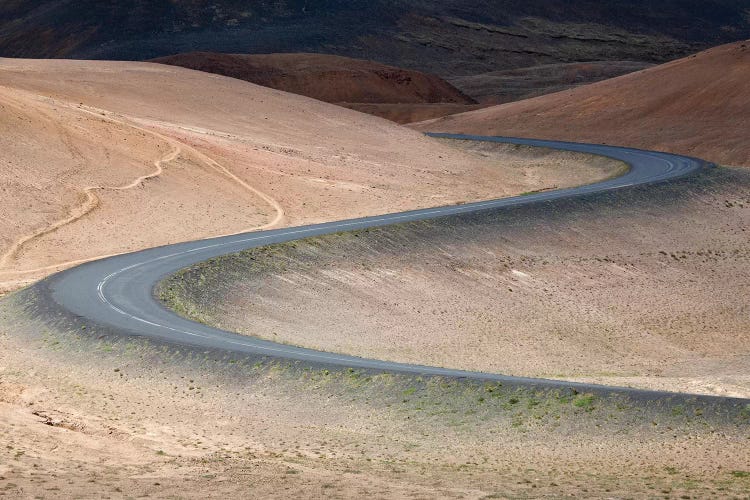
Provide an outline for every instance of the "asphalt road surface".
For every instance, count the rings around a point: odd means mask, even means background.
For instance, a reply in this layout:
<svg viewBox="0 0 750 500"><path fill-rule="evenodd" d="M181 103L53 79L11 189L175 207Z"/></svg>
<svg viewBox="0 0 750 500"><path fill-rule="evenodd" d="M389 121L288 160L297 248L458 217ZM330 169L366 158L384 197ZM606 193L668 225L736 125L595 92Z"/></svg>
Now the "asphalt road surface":
<svg viewBox="0 0 750 500"><path fill-rule="evenodd" d="M317 351L239 335L187 320L167 309L154 296L153 291L156 284L165 277L193 264L215 257L255 247L348 230L354 230L506 207L512 207L660 182L690 175L711 165L701 160L670 154L609 146L511 138L470 136L447 134L428 134L437 137L528 145L607 156L628 163L632 168L622 176L585 186L469 204L413 211L291 228L265 231L171 245L113 257L85 264L50 277L43 282L52 305L94 325L98 325L124 336L146 337L160 343L231 352L233 355L266 356L334 367L500 381L538 386L597 387L584 384L533 379L398 363ZM616 388L606 388L611 391L642 392Z"/></svg>

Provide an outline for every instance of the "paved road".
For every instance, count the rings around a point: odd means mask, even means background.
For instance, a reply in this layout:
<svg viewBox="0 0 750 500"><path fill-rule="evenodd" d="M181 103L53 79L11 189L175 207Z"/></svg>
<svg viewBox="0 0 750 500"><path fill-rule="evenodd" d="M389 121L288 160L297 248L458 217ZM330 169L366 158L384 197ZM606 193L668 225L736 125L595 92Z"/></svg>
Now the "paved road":
<svg viewBox="0 0 750 500"><path fill-rule="evenodd" d="M284 345L231 333L187 320L166 309L153 297L153 288L163 278L183 268L210 258L259 246L348 230L361 229L485 210L516 206L664 181L692 174L709 165L704 161L675 155L609 146L509 138L430 134L439 137L538 146L601 155L627 162L632 168L623 176L587 186L482 202L276 230L265 231L166 246L96 261L60 273L46 280L45 286L56 305L73 314L122 335L147 337L156 341L207 349L218 349L240 354L258 355L310 362L314 364L407 373L502 381L540 386L593 387L583 384L540 380L405 364L349 356Z"/></svg>

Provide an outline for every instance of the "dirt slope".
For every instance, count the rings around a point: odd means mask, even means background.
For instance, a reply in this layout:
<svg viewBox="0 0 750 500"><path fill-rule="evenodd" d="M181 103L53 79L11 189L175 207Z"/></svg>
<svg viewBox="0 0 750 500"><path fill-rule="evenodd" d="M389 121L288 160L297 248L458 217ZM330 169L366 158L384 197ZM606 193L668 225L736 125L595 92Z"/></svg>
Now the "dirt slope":
<svg viewBox="0 0 750 500"><path fill-rule="evenodd" d="M433 104L371 104L349 103L343 103L339 105L365 113L381 117L400 124L407 124L440 118L453 114L466 112L482 108L482 105L446 104L439 103Z"/></svg>
<svg viewBox="0 0 750 500"><path fill-rule="evenodd" d="M535 137L618 144L680 153L702 157L723 164L750 166L750 42L738 42L706 51L693 56L625 76L572 90L528 100L484 109L417 125L422 130Z"/></svg>
<svg viewBox="0 0 750 500"><path fill-rule="evenodd" d="M525 177L524 172L500 169L498 162L446 146L392 123L325 103L228 78L175 67L145 63L16 60L0 59L0 190L0 290L12 288L83 260L167 243L279 225L301 224L507 195L557 184L555 173L545 179Z"/></svg>
<svg viewBox="0 0 750 500"><path fill-rule="evenodd" d="M463 104L475 104L473 100L445 81L435 76L368 61L330 55L309 53L249 55L196 52L159 58L152 61L233 77L260 85L310 97L331 103L406 104L444 103Z"/></svg>
<svg viewBox="0 0 750 500"><path fill-rule="evenodd" d="M561 91L619 76L644 69L652 65L647 63L627 61L596 61L583 63L567 63L535 66L450 78L450 82L471 97L484 104L503 104Z"/></svg>
<svg viewBox="0 0 750 500"><path fill-rule="evenodd" d="M479 108L474 100L437 76L381 64L375 62L332 55L303 53L297 54L274 54L252 55L197 52L156 58L152 62L183 67L236 78L260 85L309 97L336 104L404 124L442 117L450 114L470 111Z"/></svg>
<svg viewBox="0 0 750 500"><path fill-rule="evenodd" d="M454 499L567 497L614 498L668 498L744 498L750 486L750 466L747 455L747 415L730 425L718 425L704 406L642 409L642 403L618 399L610 401L581 394L522 391L491 384L472 386L449 380L425 380L382 374L292 369L285 363L228 363L198 354L192 359L140 343L81 342L80 326L67 335L46 323L7 323L7 302L0 302L0 490L8 498L310 498L314 499L383 498L391 499L438 498Z"/></svg>
<svg viewBox="0 0 750 500"><path fill-rule="evenodd" d="M750 169L721 167L675 183L529 207L350 234L319 238L276 247L273 251L255 250L198 265L171 278L161 289L161 297L176 310L206 324L285 343L370 358L521 376L584 380L607 384L750 398L750 321L746 291L750 280L750 252L746 230L750 223Z"/></svg>

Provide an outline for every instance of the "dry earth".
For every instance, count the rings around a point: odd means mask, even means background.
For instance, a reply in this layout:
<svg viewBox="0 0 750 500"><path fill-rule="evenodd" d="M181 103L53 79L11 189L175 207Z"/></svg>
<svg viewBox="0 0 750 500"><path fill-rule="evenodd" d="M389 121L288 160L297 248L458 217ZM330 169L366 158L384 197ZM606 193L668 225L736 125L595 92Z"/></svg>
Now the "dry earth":
<svg viewBox="0 0 750 500"><path fill-rule="evenodd" d="M228 54L197 52L157 58L153 62L178 66L236 78L260 85L313 98L377 116L402 124L442 117L451 114L469 111L479 108L475 101L439 77L421 72L389 66L370 61L330 55L305 53L295 54L264 54L260 55Z"/></svg>
<svg viewBox="0 0 750 500"><path fill-rule="evenodd" d="M391 123L331 105L228 78L185 69L145 63L23 60L0 59L0 190L0 290L7 291L78 262L110 254L181 241L274 226L292 225L497 197L558 184L557 174L542 178L525 176L523 170L502 168L499 163L448 147Z"/></svg>
<svg viewBox="0 0 750 500"><path fill-rule="evenodd" d="M668 151L701 157L725 165L750 166L750 41L717 47L690 57L606 81L555 94L466 113L416 125L420 130L543 138L614 144Z"/></svg>
<svg viewBox="0 0 750 500"><path fill-rule="evenodd" d="M406 498L656 497L667 498L744 497L750 484L750 462L747 455L749 407L727 421L700 404L668 407L617 399L609 401L586 394L525 392L492 384L471 386L456 382L289 367L273 363L246 364L215 360L213 353L193 353L106 338L77 326L74 331L61 329L59 321L27 320L7 301L0 308L0 495L15 498L131 498L135 497L180 498L268 497L343 498L361 497Z"/></svg>
<svg viewBox="0 0 750 500"><path fill-rule="evenodd" d="M449 82L471 97L482 103L495 105L532 98L616 77L644 69L652 65L648 63L631 61L593 61L584 63L569 63L538 65L524 68L508 69L484 73L448 78Z"/></svg>
<svg viewBox="0 0 750 500"><path fill-rule="evenodd" d="M438 103L416 104L370 104L348 103L339 103L341 106L383 118L401 124L407 124L444 117L450 115L475 110L484 107L484 105L478 104L448 104Z"/></svg>
<svg viewBox="0 0 750 500"><path fill-rule="evenodd" d="M328 237L237 254L181 272L162 287L163 298L184 315L222 328L291 344L372 358L522 376L556 378L675 391L750 398L750 327L748 311L750 204L750 174L740 169L718 168L692 179L652 188L640 188L587 200L549 203L538 207L460 217Z"/></svg>
<svg viewBox="0 0 750 500"><path fill-rule="evenodd" d="M14 295L0 305L0 496L29 498L177 497L224 498L229 496L347 498L365 495L394 498L595 497L742 497L750 487L750 462L747 455L749 407L727 423L699 406L660 408L627 401L604 401L587 394L544 394L501 387L290 367L271 363L247 365L214 359L213 353L180 352L138 342L115 341L85 325L28 313ZM571 184L612 174L621 166L578 156L475 145L468 150L430 140L378 119L225 78L147 64L19 61L0 60L3 217L5 280L30 279L53 271L70 260L275 223L289 224L476 199ZM739 193L724 203L735 209L726 231L747 212L748 201ZM343 275L379 281L394 277L353 268ZM714 262L719 278L729 279L729 267ZM436 282L436 294L445 289L446 280ZM17 273L43 265L38 273ZM729 244L717 236L716 249ZM463 287L461 276L446 274ZM425 265L416 275L432 272Z"/></svg>
<svg viewBox="0 0 750 500"><path fill-rule="evenodd" d="M310 97L330 103L367 103L371 104L388 103L416 104L433 103L476 104L473 100L439 77L420 72L389 66L375 62L325 54L302 53L292 54L226 54L199 52L156 58L152 62L183 67L236 78L260 85Z"/></svg>

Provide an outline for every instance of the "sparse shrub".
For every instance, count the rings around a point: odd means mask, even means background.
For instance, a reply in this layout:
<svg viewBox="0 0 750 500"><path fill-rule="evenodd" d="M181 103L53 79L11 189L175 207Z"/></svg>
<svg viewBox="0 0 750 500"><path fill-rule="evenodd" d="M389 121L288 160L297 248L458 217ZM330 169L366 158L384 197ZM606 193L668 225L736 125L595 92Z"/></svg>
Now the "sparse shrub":
<svg viewBox="0 0 750 500"><path fill-rule="evenodd" d="M575 407L583 409L589 412L594 409L594 404L595 396L592 394L583 394L578 396L574 399L573 403Z"/></svg>

